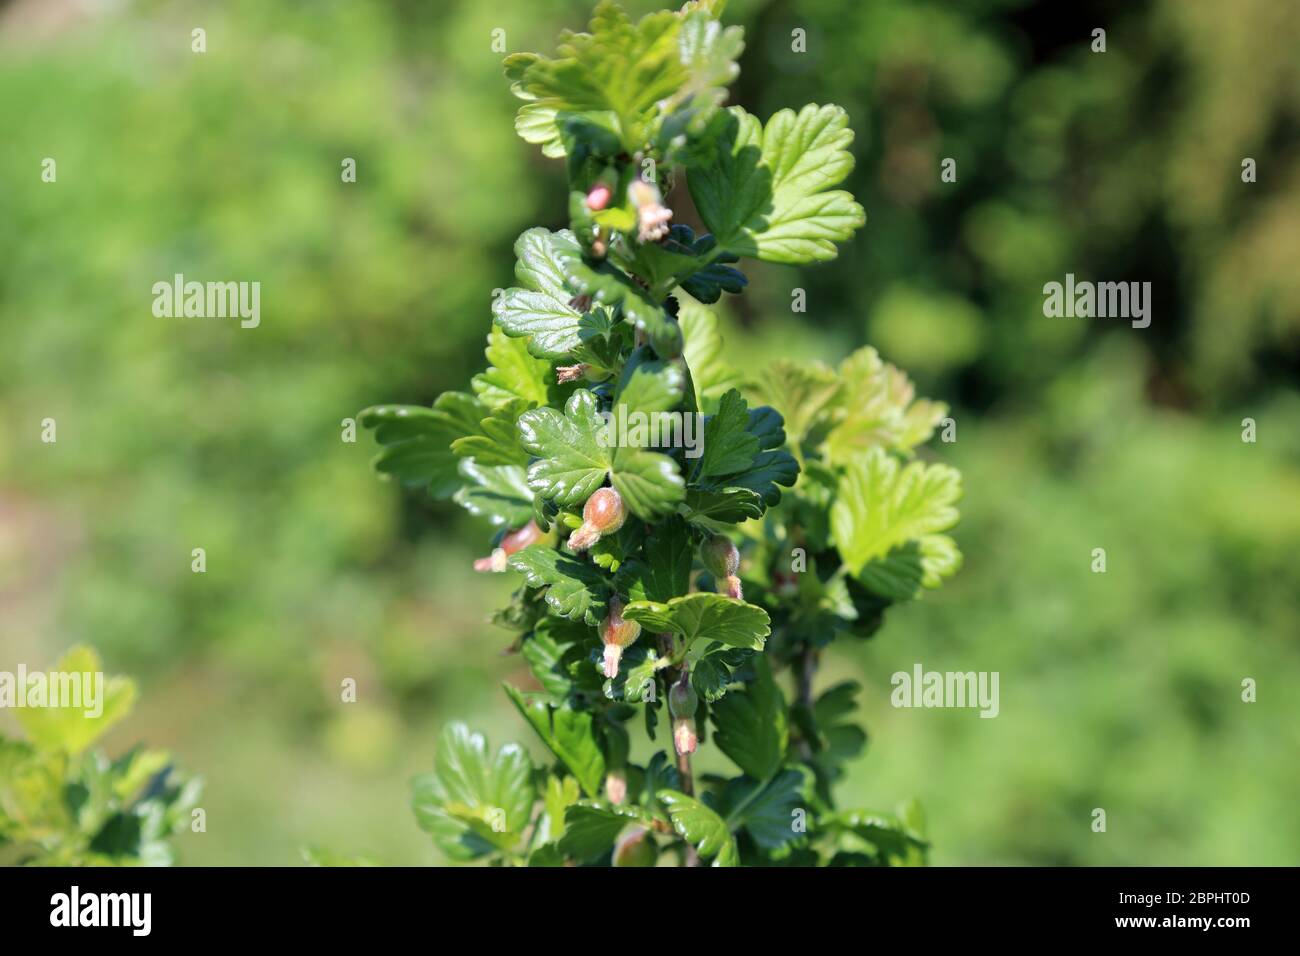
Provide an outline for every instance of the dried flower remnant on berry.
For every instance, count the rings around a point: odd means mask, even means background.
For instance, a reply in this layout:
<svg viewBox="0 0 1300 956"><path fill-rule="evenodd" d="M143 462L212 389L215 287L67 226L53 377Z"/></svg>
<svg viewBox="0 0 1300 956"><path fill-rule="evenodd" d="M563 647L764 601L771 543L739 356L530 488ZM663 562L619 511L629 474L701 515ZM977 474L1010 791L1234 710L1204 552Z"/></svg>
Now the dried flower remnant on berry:
<svg viewBox="0 0 1300 956"><path fill-rule="evenodd" d="M612 679L617 676L623 650L634 643L640 635L641 625L637 622L623 619L622 612L625 606L622 600L616 596L609 601L607 615L600 628L600 636L604 646L603 659L603 672L605 677Z"/></svg>
<svg viewBox="0 0 1300 956"><path fill-rule="evenodd" d="M586 363L569 366L556 366L556 379L557 383L562 384L578 380L584 377L587 373L590 367Z"/></svg>
<svg viewBox="0 0 1300 956"><path fill-rule="evenodd" d="M636 208L638 220L638 240L642 242L658 242L667 236L673 212L662 204L662 198L657 186L636 178L629 187L629 197Z"/></svg>
<svg viewBox="0 0 1300 956"><path fill-rule="evenodd" d="M688 671L683 669L681 678L671 686L669 693L669 710L673 720L673 736L676 752L680 755L692 754L698 747L698 737L694 717L698 707L698 696L690 685Z"/></svg>
<svg viewBox="0 0 1300 956"><path fill-rule="evenodd" d="M622 527L626 518L626 511L621 496L612 488L599 488L586 502L583 509L583 524L569 537L568 546L575 552L584 551L599 541L602 536L616 532Z"/></svg>
<svg viewBox="0 0 1300 956"><path fill-rule="evenodd" d="M605 783L605 795L611 804L620 805L626 801L628 787L625 769L612 769L607 772Z"/></svg>

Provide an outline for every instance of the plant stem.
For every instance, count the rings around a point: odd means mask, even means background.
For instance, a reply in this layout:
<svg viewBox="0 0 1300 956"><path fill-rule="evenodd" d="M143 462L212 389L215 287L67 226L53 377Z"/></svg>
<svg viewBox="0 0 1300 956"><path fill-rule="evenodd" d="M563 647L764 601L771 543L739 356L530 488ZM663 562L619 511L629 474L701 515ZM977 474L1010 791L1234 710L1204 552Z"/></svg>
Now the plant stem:
<svg viewBox="0 0 1300 956"><path fill-rule="evenodd" d="M695 793L690 755L677 753L674 741L673 747L676 758L676 767L678 771L680 789L686 796L694 798ZM673 650L674 640L672 635L661 633L656 635L662 656L670 656ZM694 846L687 841L684 866L697 868L700 864L698 852ZM669 688L681 677L682 665L666 668L667 679L666 684ZM669 734L672 739L671 714L669 720Z"/></svg>
<svg viewBox="0 0 1300 956"><path fill-rule="evenodd" d="M818 664L818 651L811 643L805 642L795 662L796 696L797 704L810 714L813 706L812 684ZM800 739L799 744L800 758L805 763L811 763L813 755L812 745L808 740Z"/></svg>

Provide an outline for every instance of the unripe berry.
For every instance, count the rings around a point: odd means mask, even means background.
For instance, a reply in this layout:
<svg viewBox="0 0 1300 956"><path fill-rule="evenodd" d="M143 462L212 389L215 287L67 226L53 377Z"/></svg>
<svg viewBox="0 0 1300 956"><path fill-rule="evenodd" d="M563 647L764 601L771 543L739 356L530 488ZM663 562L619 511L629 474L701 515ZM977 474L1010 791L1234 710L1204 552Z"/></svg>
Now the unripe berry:
<svg viewBox="0 0 1300 956"><path fill-rule="evenodd" d="M657 857L657 849L649 830L643 827L634 827L619 837L615 844L612 861L614 867L654 867Z"/></svg>
<svg viewBox="0 0 1300 956"><path fill-rule="evenodd" d="M600 635L604 648L604 675L611 679L617 676L619 663L623 649L634 643L640 635L641 626L638 622L625 620L622 615L624 604L616 595L610 599L607 616L600 626Z"/></svg>
<svg viewBox="0 0 1300 956"><path fill-rule="evenodd" d="M584 505L583 514L583 523L570 537L568 543L571 550L578 552L585 550L593 545L604 535L613 533L619 530L626 519L626 512L620 494L612 488L604 487L594 492Z"/></svg>
<svg viewBox="0 0 1300 956"><path fill-rule="evenodd" d="M508 557L537 542L543 537L543 533L535 522L530 520L528 524L505 535L489 557L476 559L473 566L475 571L500 573L506 570Z"/></svg>
<svg viewBox="0 0 1300 956"><path fill-rule="evenodd" d="M734 575L738 569L740 558L736 545L726 535L716 534L711 536L701 545L700 552L701 559L707 570L718 579Z"/></svg>
<svg viewBox="0 0 1300 956"><path fill-rule="evenodd" d="M707 539L700 548L701 559L707 570L716 578L718 591L734 599L743 600L743 588L740 580L736 575L740 560L739 551L733 542L724 535L717 534Z"/></svg>
<svg viewBox="0 0 1300 956"><path fill-rule="evenodd" d="M686 755L694 752L698 745L698 736L694 718L698 705L698 696L690 686L688 677L684 672L682 679L673 684L669 692L669 710L673 720L673 735L676 752L680 755Z"/></svg>
<svg viewBox="0 0 1300 956"><path fill-rule="evenodd" d="M670 713L674 718L683 717L693 717L698 709L698 696L689 683L689 678L684 675L682 679L673 683L669 692L669 707Z"/></svg>

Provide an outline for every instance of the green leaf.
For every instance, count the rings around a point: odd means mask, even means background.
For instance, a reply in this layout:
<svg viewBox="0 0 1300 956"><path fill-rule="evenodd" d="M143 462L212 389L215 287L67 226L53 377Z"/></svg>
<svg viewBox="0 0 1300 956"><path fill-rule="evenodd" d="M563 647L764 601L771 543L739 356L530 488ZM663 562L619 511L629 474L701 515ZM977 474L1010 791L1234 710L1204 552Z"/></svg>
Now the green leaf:
<svg viewBox="0 0 1300 956"><path fill-rule="evenodd" d="M754 605L713 593L694 593L662 602L644 600L630 602L624 609L624 618L637 621L652 632L662 633L669 632L683 635L688 645L697 640L712 640L729 646L761 650L770 631L770 620L766 611Z"/></svg>
<svg viewBox="0 0 1300 956"><path fill-rule="evenodd" d="M638 652L638 647L623 655L628 665L620 669L620 675L612 681L611 685L621 683L622 691L622 699L630 703L645 703L653 699L656 692L655 673L670 663L668 659L660 657L653 647L641 647L639 651L639 660L634 655Z"/></svg>
<svg viewBox="0 0 1300 956"><path fill-rule="evenodd" d="M875 850L878 863L889 865L910 865L922 863L929 845L922 835L916 832L896 814L864 810L847 810L826 815L822 820L822 826L832 832L849 832L871 845Z"/></svg>
<svg viewBox="0 0 1300 956"><path fill-rule="evenodd" d="M454 500L473 515L488 518L492 524L509 528L519 528L526 524L533 516L533 500L523 467L512 465L482 467L474 459L463 459L460 463L459 472L466 483L454 494Z"/></svg>
<svg viewBox="0 0 1300 956"><path fill-rule="evenodd" d="M569 508L583 504L608 476L630 512L648 521L672 513L684 495L684 483L675 461L664 454L627 446L612 448L614 437L597 411L595 398L590 391L579 389L570 397L563 414L552 408L533 409L520 416L519 425L523 446L538 458L528 468L528 484L538 495Z"/></svg>
<svg viewBox="0 0 1300 956"><path fill-rule="evenodd" d="M716 730L714 740L720 750L749 776L760 781L768 780L779 768L784 758L788 740L788 721L785 702L780 690L775 683L765 656L754 659L755 679L742 689L732 691L711 707L711 713Z"/></svg>
<svg viewBox="0 0 1300 956"><path fill-rule="evenodd" d="M721 659L711 656L706 656L697 661L690 671L690 684L699 696L711 704L725 697L729 685L733 682L731 669Z"/></svg>
<svg viewBox="0 0 1300 956"><path fill-rule="evenodd" d="M471 383L474 392L487 405L497 407L514 400L523 400L529 407L547 404L549 396L549 387L554 381L554 374L550 363L529 354L527 341L509 336L501 329L494 326L489 335L485 354L490 366L487 370L474 376Z"/></svg>
<svg viewBox="0 0 1300 956"><path fill-rule="evenodd" d="M530 856L528 862L528 867L547 867L556 868L565 866L565 858L556 845L548 842L537 848Z"/></svg>
<svg viewBox="0 0 1300 956"><path fill-rule="evenodd" d="M360 412L357 419L363 427L375 429L375 438L383 448L371 463L376 472L393 476L405 485L426 485L433 496L439 499L450 497L463 483L458 469L459 459L451 449L452 443L463 437L482 434L481 422L489 409L474 396L458 392L448 392L439 396L433 407L398 405L373 406Z"/></svg>
<svg viewBox="0 0 1300 956"><path fill-rule="evenodd" d="M835 242L847 240L865 221L865 213L847 191L830 189L843 181L854 166L848 148L854 138L841 107L807 105L797 114L787 109L772 115L766 126L737 106L728 110L731 118L715 163L689 171L690 192L702 219L724 249L770 262L800 264L833 259L837 254Z"/></svg>
<svg viewBox="0 0 1300 956"><path fill-rule="evenodd" d="M588 801L581 801L569 807L566 812L564 837L559 841L558 848L566 856L582 862L589 862L597 859L611 850L620 832L630 823L646 824L652 822L652 818L643 808L627 805L613 805Z"/></svg>
<svg viewBox="0 0 1300 956"><path fill-rule="evenodd" d="M708 522L739 523L748 519L761 517L765 509L765 504L761 495L747 488L731 487L714 489L689 488L686 493L685 504L690 511L691 520L704 519Z"/></svg>
<svg viewBox="0 0 1300 956"><path fill-rule="evenodd" d="M374 867L380 865L370 858L365 856L350 855L320 847L302 847L301 852L304 861L308 866L328 868L355 867Z"/></svg>
<svg viewBox="0 0 1300 956"><path fill-rule="evenodd" d="M759 516L749 513L759 505L751 495L736 493L748 490L766 506L776 505L781 497L780 486L792 486L798 478L799 465L791 455L780 448L785 439L781 415L767 406L747 410L746 402L734 390L724 394L719 404L719 412L705 424L704 451L698 471L696 495L688 495L687 504L702 517L733 521Z"/></svg>
<svg viewBox="0 0 1300 956"><path fill-rule="evenodd" d="M747 777L739 778L734 788L729 788L728 796L737 810L728 816L728 823L732 825L742 824L757 844L765 850L778 849L800 837L801 833L795 830L794 824L798 818L796 811L803 810L806 818L810 813L809 779L803 770L788 769L780 772L765 787L760 782Z"/></svg>
<svg viewBox="0 0 1300 956"><path fill-rule="evenodd" d="M684 495L684 482L673 459L661 453L626 446L610 448L616 441L596 409L595 397L589 391L579 389L569 398L564 415L552 408L533 409L521 415L519 423L523 446L539 458L528 467L528 485L543 498L566 507L581 505L604 481L607 474L628 509L639 518L652 520L672 513Z"/></svg>
<svg viewBox="0 0 1300 956"><path fill-rule="evenodd" d="M539 628L521 642L520 652L544 690L558 701L568 696L573 683L564 664L563 658L571 645L558 642L550 629ZM547 618L550 622L558 618Z"/></svg>
<svg viewBox="0 0 1300 956"><path fill-rule="evenodd" d="M538 459L528 468L528 484L536 493L565 507L582 505L598 487L602 486L612 465L612 454L604 421L598 413L594 394L581 388L569 398L563 414L554 408L537 408L524 413L518 421L523 446Z"/></svg>
<svg viewBox="0 0 1300 956"><path fill-rule="evenodd" d="M594 566L552 548L532 547L515 553L509 557L509 567L524 574L529 587L546 589L544 597L555 613L574 621L582 621L596 626L605 616L609 592L604 576Z"/></svg>
<svg viewBox="0 0 1300 956"><path fill-rule="evenodd" d="M748 406L738 390L732 389L721 396L717 412L705 420L702 456L697 460L695 479L702 481L717 477L741 473L751 466L759 449L759 439L747 430L749 422Z"/></svg>
<svg viewBox="0 0 1300 956"><path fill-rule="evenodd" d="M670 11L651 14L634 25L616 4L604 0L593 12L589 33L564 33L557 58L532 57L527 61L515 58L507 64L508 76L516 77L516 95L526 96L538 108L553 111L557 119L565 114L592 113L609 115L626 152L636 152L647 139L652 121L658 116L658 102L672 96L687 80L687 71L681 60L677 36L681 20ZM540 129L532 132L533 141L549 143L552 138Z"/></svg>
<svg viewBox="0 0 1300 956"><path fill-rule="evenodd" d="M610 483L620 494L627 508L637 517L650 521L657 520L673 513L684 498L685 482L680 473L676 462L669 456L661 453L624 446L616 450Z"/></svg>
<svg viewBox="0 0 1300 956"><path fill-rule="evenodd" d="M632 414L651 415L672 411L680 405L684 391L685 376L679 364L656 359L645 347L634 350L625 365L615 393L614 406L616 415L625 422Z"/></svg>
<svg viewBox="0 0 1300 956"><path fill-rule="evenodd" d="M743 49L743 33L740 27L721 28L715 18L721 13L722 2L698 5L688 4L681 12L684 20L678 42L682 60L691 74L674 98L661 102L662 117L653 143L667 165L683 165L689 167L713 162L717 151L717 141L724 131L727 115L718 108L726 95L726 83L737 74L735 63Z"/></svg>
<svg viewBox="0 0 1300 956"><path fill-rule="evenodd" d="M568 807L577 802L580 796L580 789L576 779L566 775L561 778L551 773L547 778L543 799L546 812L548 840L555 841L565 834L565 813Z"/></svg>
<svg viewBox="0 0 1300 956"><path fill-rule="evenodd" d="M724 344L718 328L718 317L713 311L686 301L680 306L679 323L685 338L684 354L697 394L697 406L702 408L721 397L727 391L742 384L740 375L724 358Z"/></svg>
<svg viewBox="0 0 1300 956"><path fill-rule="evenodd" d="M58 687L50 680L45 681L46 698L37 705L30 695L30 687L14 687L14 693L23 695L29 706L15 708L13 712L32 743L40 750L59 751L76 757L130 712L136 697L136 684L127 677L105 675L101 659L95 650L85 645L78 645L69 649L49 671L68 678L58 678Z"/></svg>
<svg viewBox="0 0 1300 956"><path fill-rule="evenodd" d="M526 752L516 744L503 745L490 760L486 740L481 734L471 733L463 723L454 723L445 728L435 757L434 772L419 776L412 782L414 811L420 827L430 833L443 851L455 859L469 859L513 847L527 826L536 795L532 779L532 765Z"/></svg>
<svg viewBox="0 0 1300 956"><path fill-rule="evenodd" d="M556 706L533 694L526 694L508 685L504 685L506 693L545 744L577 780L584 793L591 797L599 795L605 772L605 760L597 740L593 714L589 712L575 709L568 703Z"/></svg>
<svg viewBox="0 0 1300 956"><path fill-rule="evenodd" d="M942 403L915 399L915 389L907 375L893 365L883 362L873 348L865 347L847 358L841 365L838 378L844 384L836 402L835 423L826 436L824 447L827 460L836 465L846 463L860 453L874 447L907 454L931 437L935 427L947 414L947 406Z"/></svg>
<svg viewBox="0 0 1300 956"><path fill-rule="evenodd" d="M516 275L522 286L505 289L493 302L493 316L500 327L508 336L528 338L528 353L541 358L562 360L574 353L597 326L588 324L584 335L583 314L568 304L572 296L565 285L565 265L558 249L565 248L571 257L579 255L581 251L571 232L564 230L553 233L541 227L527 230L516 241L514 249L517 258Z"/></svg>
<svg viewBox="0 0 1300 956"><path fill-rule="evenodd" d="M743 472L718 479L719 484L728 489L739 487L750 490L759 496L767 506L773 506L781 500L780 486L791 487L797 481L799 470L798 462L785 450L765 450L756 455L750 467Z"/></svg>
<svg viewBox="0 0 1300 956"><path fill-rule="evenodd" d="M531 458L520 443L517 422L519 415L528 407L522 400L512 400L490 411L486 418L479 421L479 433L466 435L451 442L451 448L454 454L463 458L473 458L479 466L526 466Z"/></svg>
<svg viewBox="0 0 1300 956"><path fill-rule="evenodd" d="M661 790L658 795L661 802L666 808L675 831L695 847L702 859L714 859L713 866L728 867L737 866L739 861L735 840L723 819L705 804L678 791L672 790Z"/></svg>
<svg viewBox="0 0 1300 956"><path fill-rule="evenodd" d="M681 329L677 323L665 310L662 304L653 300L623 272L608 262L593 263L578 254L566 258L566 281L570 290L576 294L590 296L594 302L613 308L621 308L624 318L649 337L650 343L659 357L666 359L676 358L681 354L683 343Z"/></svg>
<svg viewBox="0 0 1300 956"><path fill-rule="evenodd" d="M656 601L665 602L688 593L694 548L690 533L683 519L678 516L672 516L664 522L655 526L646 540L641 556L631 559L621 568L615 580L615 588L631 601Z"/></svg>
<svg viewBox="0 0 1300 956"><path fill-rule="evenodd" d="M914 597L920 587L936 588L959 567L960 555L952 539L939 533L955 525L959 516L955 504L961 496L961 475L946 465L913 462L901 468L898 461L877 447L850 461L840 480L837 498L831 510L832 535L844 564L869 590L897 602Z"/></svg>
<svg viewBox="0 0 1300 956"><path fill-rule="evenodd" d="M842 381L835 371L818 362L799 362L788 360L778 360L770 365L760 376L756 389L760 395L780 412L784 419L784 427L792 444L802 445L806 436L824 421L841 390Z"/></svg>
<svg viewBox="0 0 1300 956"><path fill-rule="evenodd" d="M642 801L645 806L652 807L656 805L659 793L665 790L678 790L681 785L680 774L673 761L665 751L655 751L645 768Z"/></svg>

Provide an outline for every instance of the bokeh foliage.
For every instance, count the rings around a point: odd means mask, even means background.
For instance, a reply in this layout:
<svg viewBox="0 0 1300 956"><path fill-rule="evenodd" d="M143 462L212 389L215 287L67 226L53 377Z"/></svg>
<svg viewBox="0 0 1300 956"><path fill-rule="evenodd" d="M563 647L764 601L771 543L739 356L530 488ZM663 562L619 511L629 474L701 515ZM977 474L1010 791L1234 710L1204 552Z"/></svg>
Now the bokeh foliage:
<svg viewBox="0 0 1300 956"><path fill-rule="evenodd" d="M510 585L469 571L478 532L457 508L376 485L364 465L372 446L340 442L341 419L380 399L426 403L479 366L493 289L512 284L512 241L525 226L565 222L559 166L517 138L491 30L505 29L507 50L546 49L558 28L585 23L587 2L139 3L85 15L56 0L16 0L0 8L0 668L42 665L83 640L141 679L141 703L108 739L157 742L207 778L208 833L179 839L184 862L294 862L305 843L402 863L434 860L405 811L405 779L428 764L437 728L453 714L503 740L515 727L492 678L524 682L519 662L497 656L506 635L482 621ZM1297 626L1295 545L1300 541L1300 279L1300 84L1294 56L1300 25L1288 4L1110 3L1061 19L1058 3L732 2L749 40L733 100L762 115L812 100L844 104L857 135L851 188L869 221L837 261L813 268L755 267L738 309L722 317L733 366L755 369L771 357L837 358L865 342L915 375L921 392L953 398L959 440L943 454L966 473L962 577L893 619L887 640L828 657L823 680L862 679L871 743L846 784L866 806L917 794L927 809L936 862L1293 863L1300 831L1288 799L1300 784ZM1001 671L1002 715L890 709L888 675L919 661L929 668ZM1065 274L1154 283L1153 326L1042 318L1041 285ZM219 320L153 319L149 287L179 271L191 278L261 281L263 322L253 331ZM359 680L358 704L338 704L342 678ZM1241 678L1260 681L1259 703L1240 703ZM194 25L208 30L208 54L188 51ZM1107 54L1087 49L1095 25L1108 28ZM1108 573L1089 573L1092 548L1108 549ZM958 182L938 181L941 158L957 158ZM339 182L342 157L358 160L358 183ZM206 548L208 573L190 573L190 550ZM1087 828L1095 806L1109 813L1107 835ZM39 442L44 417L58 421L58 444ZM1240 160L1255 158L1260 181L1241 183ZM1245 416L1258 420L1259 442L1240 442ZM45 156L57 158L58 183L39 180ZM807 314L791 314L793 288L807 290ZM790 52L793 28L807 31L807 54Z"/></svg>

